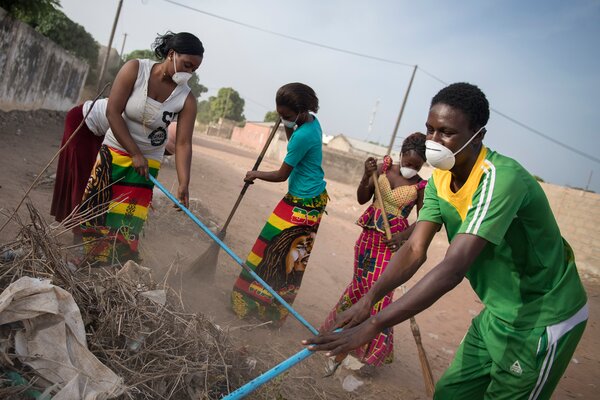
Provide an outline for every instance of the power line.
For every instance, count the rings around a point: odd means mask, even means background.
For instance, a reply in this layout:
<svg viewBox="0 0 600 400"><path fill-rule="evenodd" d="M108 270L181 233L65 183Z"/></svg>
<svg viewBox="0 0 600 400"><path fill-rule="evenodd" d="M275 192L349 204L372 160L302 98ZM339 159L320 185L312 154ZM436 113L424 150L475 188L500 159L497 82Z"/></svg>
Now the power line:
<svg viewBox="0 0 600 400"><path fill-rule="evenodd" d="M292 40L302 43L334 51L359 57L387 63L409 67L416 67L416 65L357 52L326 45L273 31L249 24L205 11L183 4L173 0L162 0L168 3L182 7L208 16L251 29ZM490 108L491 111L503 117L509 121L559 146L569 150L583 157L600 164L600 159L575 148L535 129L495 109ZM419 66L418 69L426 75L444 85L449 85L447 82L431 73Z"/></svg>
<svg viewBox="0 0 600 400"><path fill-rule="evenodd" d="M374 60L392 64L410 67L414 67L414 64L407 63L375 56L365 54L349 50L339 48L311 41L285 34L273 31L232 19L208 12L171 0L164 0L165 2L185 8L211 17L235 24L248 28L270 34L292 40L302 43L338 52Z"/></svg>
<svg viewBox="0 0 600 400"><path fill-rule="evenodd" d="M513 123L553 143L557 145L573 152L581 156L597 163L600 163L600 159L584 152L567 144L557 140L550 136L536 129L529 126L522 122L511 117L500 111L493 108L490 108L491 111ZM418 67L421 71L433 79L445 85L448 85L448 83L429 72L420 67Z"/></svg>
<svg viewBox="0 0 600 400"><path fill-rule="evenodd" d="M557 140L511 117L497 110L490 108L492 111L519 126L547 140L552 142L557 145L576 153L583 157L600 164L600 159L584 152L564 143Z"/></svg>

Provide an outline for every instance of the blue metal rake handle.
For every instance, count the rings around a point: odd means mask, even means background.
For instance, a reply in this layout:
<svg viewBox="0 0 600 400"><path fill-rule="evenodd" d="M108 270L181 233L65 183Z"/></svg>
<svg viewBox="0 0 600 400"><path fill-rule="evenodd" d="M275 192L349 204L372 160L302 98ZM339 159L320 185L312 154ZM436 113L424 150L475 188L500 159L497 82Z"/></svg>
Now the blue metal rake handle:
<svg viewBox="0 0 600 400"><path fill-rule="evenodd" d="M241 399L248 395L261 386L289 369L315 353L307 348L306 348L285 360L276 366L265 372L228 395L222 398L222 400L236 400ZM338 328L333 332L341 332L342 328Z"/></svg>
<svg viewBox="0 0 600 400"><path fill-rule="evenodd" d="M296 311L272 288L265 281L243 262L243 260L238 256L216 235L207 227L187 208L178 201L155 177L149 174L149 178L172 202L183 210L190 218L195 223L229 255L235 261L267 290L272 295L302 324L312 333L316 335L320 334L318 331Z"/></svg>
<svg viewBox="0 0 600 400"><path fill-rule="evenodd" d="M232 392L228 395L222 398L222 400L236 400L241 399L248 395L261 386L277 376L281 374L300 362L312 355L314 352L307 349L304 349L287 359L271 369L255 378L236 390Z"/></svg>

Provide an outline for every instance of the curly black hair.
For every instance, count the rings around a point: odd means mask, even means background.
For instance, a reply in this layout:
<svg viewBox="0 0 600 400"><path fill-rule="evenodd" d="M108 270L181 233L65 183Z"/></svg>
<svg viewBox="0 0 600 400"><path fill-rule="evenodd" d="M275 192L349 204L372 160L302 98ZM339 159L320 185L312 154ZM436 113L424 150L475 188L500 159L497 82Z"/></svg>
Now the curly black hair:
<svg viewBox="0 0 600 400"><path fill-rule="evenodd" d="M287 84L278 89L276 96L276 104L279 106L285 106L296 112L300 112L311 111L315 113L319 110L319 101L314 90L310 86L296 82Z"/></svg>
<svg viewBox="0 0 600 400"><path fill-rule="evenodd" d="M425 141L426 143L426 135L420 132L415 132L405 138L402 144L401 150L401 154L404 154L410 151L414 151L424 160L426 160L425 152L426 150Z"/></svg>
<svg viewBox="0 0 600 400"><path fill-rule="evenodd" d="M470 129L479 129L487 124L490 114L488 101L484 93L475 85L468 83L461 82L459 83L454 83L440 90L432 99L430 108L437 104L445 104L454 108L460 109L466 115L469 120Z"/></svg>
<svg viewBox="0 0 600 400"><path fill-rule="evenodd" d="M179 54L196 55L203 57L204 53L204 48L202 42L193 34L186 32L175 33L168 31L163 35L159 35L155 40L152 46L156 57L159 60L165 60L170 50L172 49Z"/></svg>

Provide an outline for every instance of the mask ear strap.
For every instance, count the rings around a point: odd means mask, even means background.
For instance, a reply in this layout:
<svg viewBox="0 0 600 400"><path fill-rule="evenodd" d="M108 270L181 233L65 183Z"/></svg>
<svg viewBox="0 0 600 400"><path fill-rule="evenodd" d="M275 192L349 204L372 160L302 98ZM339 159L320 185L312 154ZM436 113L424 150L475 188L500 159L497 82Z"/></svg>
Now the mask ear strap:
<svg viewBox="0 0 600 400"><path fill-rule="evenodd" d="M471 143L478 134L483 132L484 134L486 131L486 130L485 126L483 126L457 151L454 153L452 154L455 156L463 150L467 145Z"/></svg>

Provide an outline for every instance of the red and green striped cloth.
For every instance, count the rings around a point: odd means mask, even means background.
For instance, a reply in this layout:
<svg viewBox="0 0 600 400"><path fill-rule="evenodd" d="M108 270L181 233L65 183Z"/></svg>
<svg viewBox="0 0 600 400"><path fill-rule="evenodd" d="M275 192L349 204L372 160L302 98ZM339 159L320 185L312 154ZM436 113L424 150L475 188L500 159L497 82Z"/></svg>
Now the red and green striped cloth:
<svg viewBox="0 0 600 400"><path fill-rule="evenodd" d="M84 194L82 205L82 212L90 208L98 207L106 212L96 218L87 222L82 225L84 249L88 258L101 262L124 262L130 259L139 260L138 248L139 236L147 217L152 197L153 183L137 173L133 167L132 158L125 152L103 145L101 149ZM156 177L160 168L160 161L148 159L149 173Z"/></svg>
<svg viewBox="0 0 600 400"><path fill-rule="evenodd" d="M246 260L246 264L290 304L293 303L301 285L302 277L315 241L318 228L328 200L326 191L313 198L300 198L287 194L278 204L264 226ZM269 320L283 322L289 312L275 300L269 292L246 271L242 271L234 285L231 300L233 310L241 319L251 315L263 320Z"/></svg>

